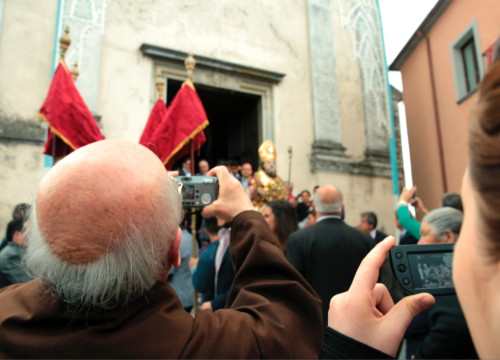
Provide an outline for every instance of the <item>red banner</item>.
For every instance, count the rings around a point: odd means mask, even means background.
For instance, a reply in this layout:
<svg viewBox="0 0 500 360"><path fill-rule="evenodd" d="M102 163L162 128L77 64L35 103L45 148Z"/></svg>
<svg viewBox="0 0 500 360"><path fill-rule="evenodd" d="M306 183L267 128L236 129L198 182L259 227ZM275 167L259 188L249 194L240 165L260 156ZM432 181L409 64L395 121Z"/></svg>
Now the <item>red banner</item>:
<svg viewBox="0 0 500 360"><path fill-rule="evenodd" d="M188 154L190 150L188 144L191 139L193 142L193 147L196 151L205 143L206 139L203 129L209 124L204 108L192 83L188 81L186 81L176 95L167 109L162 122L158 126L150 140L147 144L143 144L156 154L165 165L170 170L176 161Z"/></svg>
<svg viewBox="0 0 500 360"><path fill-rule="evenodd" d="M155 132L163 120L166 114L167 110L165 103L162 99L158 99L154 105L152 109L149 117L140 139L139 143L147 147L149 142L152 140Z"/></svg>
<svg viewBox="0 0 500 360"><path fill-rule="evenodd" d="M46 122L49 128L49 131L45 145L44 154L50 155L56 158L63 156L78 148L94 142L104 139L94 118L77 89L65 62L61 60L54 74L49 90L48 94L39 112L38 116Z"/></svg>

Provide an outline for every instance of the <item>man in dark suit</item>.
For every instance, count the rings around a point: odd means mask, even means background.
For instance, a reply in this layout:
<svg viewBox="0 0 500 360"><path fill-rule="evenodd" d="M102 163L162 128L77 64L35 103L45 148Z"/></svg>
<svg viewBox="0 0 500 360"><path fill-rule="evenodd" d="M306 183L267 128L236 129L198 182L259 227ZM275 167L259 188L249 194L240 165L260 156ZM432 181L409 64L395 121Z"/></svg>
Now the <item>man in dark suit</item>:
<svg viewBox="0 0 500 360"><path fill-rule="evenodd" d="M322 302L322 308L324 324L327 324L327 317L330 300L334 295L348 290L359 264L365 256L374 246L374 241L367 235L358 230L347 225L342 219L344 209L342 192L332 185L320 186L314 195L314 201L317 214L317 223L313 226L302 229L290 235L288 240L287 257L289 261L305 278L318 294Z"/></svg>
<svg viewBox="0 0 500 360"><path fill-rule="evenodd" d="M381 241L387 237L387 234L377 230L378 219L375 213L371 211L367 211L360 214L360 222L359 226L360 230L371 236L371 238L375 240L375 244Z"/></svg>

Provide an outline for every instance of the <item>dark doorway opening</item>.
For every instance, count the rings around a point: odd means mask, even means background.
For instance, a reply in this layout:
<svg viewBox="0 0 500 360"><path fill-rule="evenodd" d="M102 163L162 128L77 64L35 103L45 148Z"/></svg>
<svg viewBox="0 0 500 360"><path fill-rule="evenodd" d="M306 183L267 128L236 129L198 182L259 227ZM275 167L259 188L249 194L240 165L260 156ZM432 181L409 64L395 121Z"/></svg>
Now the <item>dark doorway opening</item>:
<svg viewBox="0 0 500 360"><path fill-rule="evenodd" d="M206 159L212 168L222 161L236 160L241 164L247 162L251 163L253 168L257 168L259 160L258 155L258 148L260 144L259 127L259 117L261 102L260 96L206 86L207 85L195 85L198 94L204 106L210 124L205 130L207 141L201 148L199 156L195 154L196 163L201 159ZM167 89L167 107L182 85L181 81L169 79ZM175 168L180 165L176 163Z"/></svg>

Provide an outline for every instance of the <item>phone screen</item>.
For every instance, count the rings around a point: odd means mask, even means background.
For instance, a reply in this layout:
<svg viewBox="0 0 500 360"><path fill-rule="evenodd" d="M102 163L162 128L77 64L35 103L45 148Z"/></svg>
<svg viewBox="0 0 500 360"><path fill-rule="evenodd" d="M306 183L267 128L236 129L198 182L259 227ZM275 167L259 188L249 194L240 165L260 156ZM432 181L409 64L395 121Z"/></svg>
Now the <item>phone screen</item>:
<svg viewBox="0 0 500 360"><path fill-rule="evenodd" d="M453 287L452 278L452 252L447 253L431 253L415 254L409 253L408 258L415 289L436 289Z"/></svg>

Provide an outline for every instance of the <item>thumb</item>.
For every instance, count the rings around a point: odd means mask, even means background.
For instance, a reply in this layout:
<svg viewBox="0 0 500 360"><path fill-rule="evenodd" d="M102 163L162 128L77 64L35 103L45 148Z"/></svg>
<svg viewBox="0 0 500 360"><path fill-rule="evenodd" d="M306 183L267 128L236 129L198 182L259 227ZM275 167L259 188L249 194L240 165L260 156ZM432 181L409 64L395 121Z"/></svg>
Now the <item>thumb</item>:
<svg viewBox="0 0 500 360"><path fill-rule="evenodd" d="M427 293L423 293L419 294L406 297L399 301L386 315L387 320L397 328L403 332L407 329L413 318L423 311L427 309L435 303L435 300L433 296Z"/></svg>
<svg viewBox="0 0 500 360"><path fill-rule="evenodd" d="M216 200L211 204L203 208L201 213L204 218L208 218L216 216L218 211L217 211L220 206L220 204L219 206L220 200Z"/></svg>

